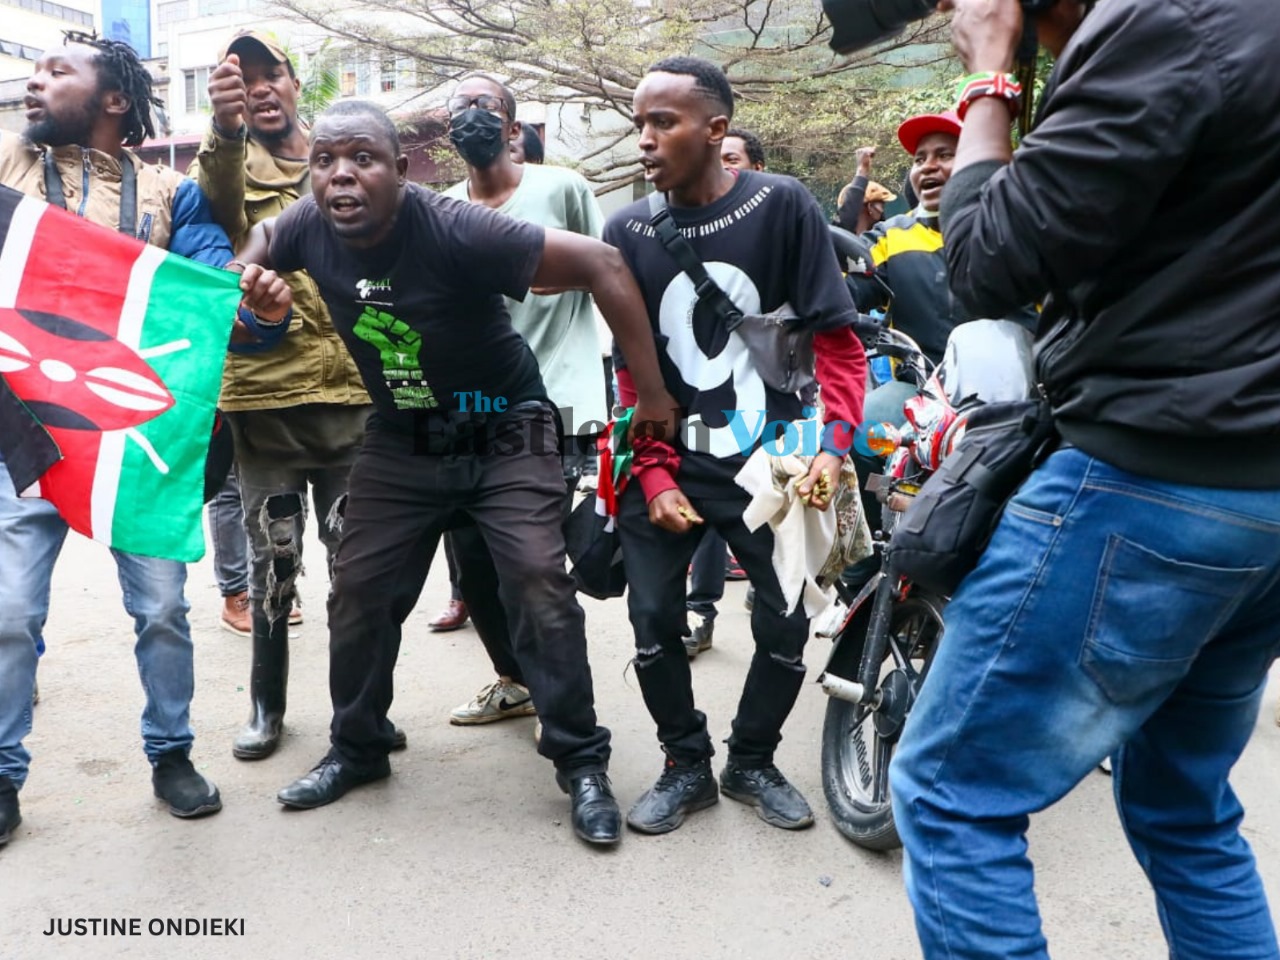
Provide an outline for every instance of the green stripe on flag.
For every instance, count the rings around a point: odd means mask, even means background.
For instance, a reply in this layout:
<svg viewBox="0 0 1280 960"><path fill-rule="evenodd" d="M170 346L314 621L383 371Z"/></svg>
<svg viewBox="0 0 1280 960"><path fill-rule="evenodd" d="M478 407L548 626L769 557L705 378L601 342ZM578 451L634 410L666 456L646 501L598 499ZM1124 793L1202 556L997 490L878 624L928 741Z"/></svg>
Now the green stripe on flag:
<svg viewBox="0 0 1280 960"><path fill-rule="evenodd" d="M225 355L241 294L237 274L203 265L172 254L166 256L153 275L137 349L165 384L176 401L173 407L137 428L137 435L125 440L112 520L111 541L114 547L129 552L193 563L205 554L202 518L205 461L220 389Z"/></svg>

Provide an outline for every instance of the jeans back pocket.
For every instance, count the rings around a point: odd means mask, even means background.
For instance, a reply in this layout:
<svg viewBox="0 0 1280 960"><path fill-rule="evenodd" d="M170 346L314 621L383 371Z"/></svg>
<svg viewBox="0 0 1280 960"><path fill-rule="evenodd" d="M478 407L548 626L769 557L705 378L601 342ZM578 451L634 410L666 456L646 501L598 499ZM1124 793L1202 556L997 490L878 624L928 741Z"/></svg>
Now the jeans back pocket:
<svg viewBox="0 0 1280 960"><path fill-rule="evenodd" d="M1256 587L1263 567L1225 568L1172 559L1115 534L1109 540L1096 584L1089 622L1079 663L1111 701L1118 704L1137 702L1181 680L1201 650Z"/></svg>

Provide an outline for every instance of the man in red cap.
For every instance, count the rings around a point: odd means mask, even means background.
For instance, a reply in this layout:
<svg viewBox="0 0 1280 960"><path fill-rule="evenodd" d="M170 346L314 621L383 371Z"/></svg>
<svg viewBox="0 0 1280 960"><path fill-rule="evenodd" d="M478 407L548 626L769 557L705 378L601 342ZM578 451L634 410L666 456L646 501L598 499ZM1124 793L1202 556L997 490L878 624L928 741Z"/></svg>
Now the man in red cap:
<svg viewBox="0 0 1280 960"><path fill-rule="evenodd" d="M886 308L890 324L913 338L932 361L940 361L951 329L963 320L971 319L949 293L938 214L941 193L950 176L962 123L953 112L913 116L898 128L899 141L913 160L908 179L920 203L914 210L877 223L866 234L878 275L892 291L892 297L873 279L850 276L849 283L860 312Z"/></svg>

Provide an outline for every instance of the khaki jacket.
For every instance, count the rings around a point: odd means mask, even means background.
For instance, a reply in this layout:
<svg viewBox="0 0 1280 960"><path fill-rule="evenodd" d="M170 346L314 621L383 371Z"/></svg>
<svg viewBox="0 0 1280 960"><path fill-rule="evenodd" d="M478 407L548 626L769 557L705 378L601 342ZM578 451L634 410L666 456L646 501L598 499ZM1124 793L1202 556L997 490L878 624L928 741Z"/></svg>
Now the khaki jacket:
<svg viewBox="0 0 1280 960"><path fill-rule="evenodd" d="M89 221L114 230L119 229L121 162L129 162L135 167L137 191L137 237L163 249L170 248L175 198L186 178L169 168L145 164L130 150L123 150L121 160L93 149L73 145L55 148L35 145L15 133L0 134L0 183L27 195L46 200L44 161L46 151L51 151L61 178L66 207Z"/></svg>
<svg viewBox="0 0 1280 960"><path fill-rule="evenodd" d="M334 329L315 282L303 271L284 275L293 293L293 316L288 334L271 352L229 356L225 369L220 407L229 411L264 410L308 404L364 405L371 403L354 362ZM222 137L212 126L187 173L197 181L212 205L215 220L225 228L237 250L243 245L250 227L278 215L310 188L306 162L277 158L250 137Z"/></svg>

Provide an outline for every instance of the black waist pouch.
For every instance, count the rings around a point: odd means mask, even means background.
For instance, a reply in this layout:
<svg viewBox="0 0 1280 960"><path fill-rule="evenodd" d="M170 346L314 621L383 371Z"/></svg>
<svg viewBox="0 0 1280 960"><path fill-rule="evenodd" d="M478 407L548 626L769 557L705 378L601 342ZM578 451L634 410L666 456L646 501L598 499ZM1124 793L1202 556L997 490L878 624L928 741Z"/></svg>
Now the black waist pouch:
<svg viewBox="0 0 1280 960"><path fill-rule="evenodd" d="M226 481L232 467L234 458L234 444L230 426L221 410L216 409L214 423L205 464L204 487L203 494L204 502L208 503L218 495Z"/></svg>
<svg viewBox="0 0 1280 960"><path fill-rule="evenodd" d="M1059 441L1048 402L1041 400L986 404L973 410L960 445L922 487L892 534L886 560L891 570L931 590L948 596L977 564L1007 503L1033 469L1049 455Z"/></svg>

